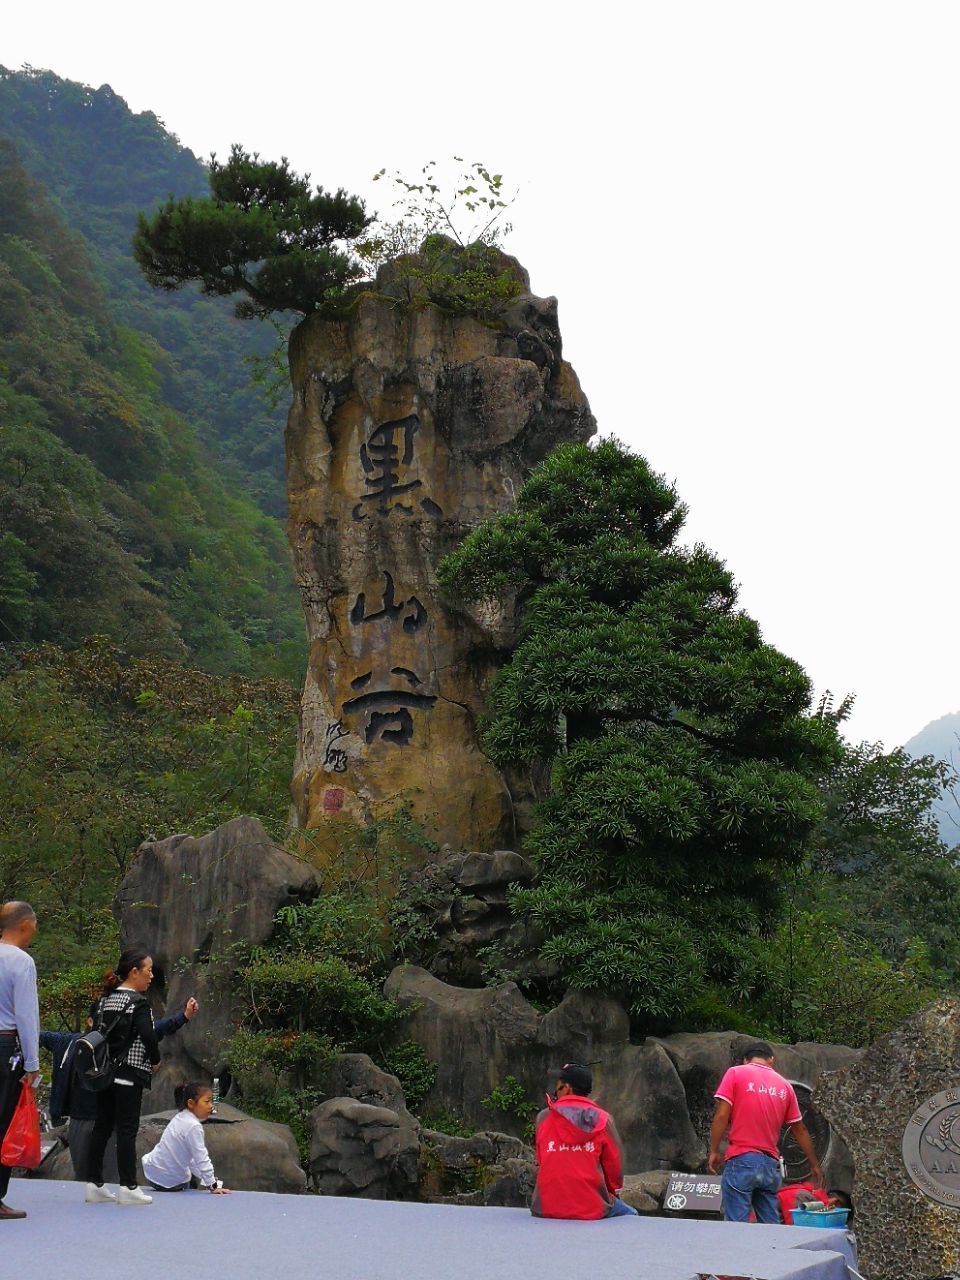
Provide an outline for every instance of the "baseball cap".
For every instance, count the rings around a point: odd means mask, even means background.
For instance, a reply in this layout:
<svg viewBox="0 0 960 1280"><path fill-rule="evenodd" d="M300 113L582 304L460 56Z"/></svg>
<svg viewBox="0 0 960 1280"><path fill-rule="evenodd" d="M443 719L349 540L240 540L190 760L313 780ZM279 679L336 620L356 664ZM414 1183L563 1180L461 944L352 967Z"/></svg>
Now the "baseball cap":
<svg viewBox="0 0 960 1280"><path fill-rule="evenodd" d="M562 1067L553 1069L550 1074L554 1079L565 1082L571 1086L576 1094L583 1096L588 1096L592 1089L592 1073L585 1065L577 1063L566 1063Z"/></svg>

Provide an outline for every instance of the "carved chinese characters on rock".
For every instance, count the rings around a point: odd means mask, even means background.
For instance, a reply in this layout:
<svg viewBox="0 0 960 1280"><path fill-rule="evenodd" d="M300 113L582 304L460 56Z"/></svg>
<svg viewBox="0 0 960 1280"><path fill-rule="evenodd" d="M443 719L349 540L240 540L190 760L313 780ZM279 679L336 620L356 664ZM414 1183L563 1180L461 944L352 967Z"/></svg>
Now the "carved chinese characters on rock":
<svg viewBox="0 0 960 1280"><path fill-rule="evenodd" d="M436 695L423 691L430 672L418 671L406 665L391 665L387 671L377 673L373 670L363 671L351 680L351 687L357 694L342 704L342 717L359 728L355 729L368 745L380 738L399 747L409 745L414 735L414 712L431 710L436 701ZM393 576L385 571L383 594L378 607L368 611L365 592L358 593L349 615L350 624L355 628L382 621L409 637L415 636L428 622L427 610L415 594L397 601Z"/></svg>
<svg viewBox="0 0 960 1280"><path fill-rule="evenodd" d="M430 713L438 697L430 688L434 664L424 642L412 643L429 624L428 609L413 589L398 590L392 570L382 569L382 587L377 597L362 589L354 594L345 623L352 633L361 633L372 626L385 627L388 635L377 645L346 643L350 653L367 654L370 665L361 664L361 670L350 681L351 695L343 699L337 719L326 728L323 755L323 770L340 774L348 769L351 740L369 746L378 741L402 749L413 741L418 713ZM429 497L417 468L416 445L422 422L416 413L382 422L366 435L359 447L359 462L366 489L352 508L352 521L360 523L381 518L426 516L433 519L443 515L440 506ZM383 662L382 653L393 653L396 661Z"/></svg>
<svg viewBox="0 0 960 1280"><path fill-rule="evenodd" d="M420 429L420 417L414 413L404 417L386 422L378 426L360 447L360 461L368 491L361 495L352 512L354 521L362 521L374 511L385 516L396 512L409 518L421 511L432 518L444 514L437 503L423 493L423 479L413 473L415 438Z"/></svg>

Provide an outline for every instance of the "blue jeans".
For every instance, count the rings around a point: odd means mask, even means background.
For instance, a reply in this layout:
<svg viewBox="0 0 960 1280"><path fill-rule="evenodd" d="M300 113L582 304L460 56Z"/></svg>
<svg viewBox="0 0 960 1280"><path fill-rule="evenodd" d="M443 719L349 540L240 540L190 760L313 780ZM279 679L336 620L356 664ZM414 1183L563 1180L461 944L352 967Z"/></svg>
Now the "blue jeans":
<svg viewBox="0 0 960 1280"><path fill-rule="evenodd" d="M779 1224L781 1220L776 1193L782 1182L779 1162L767 1154L759 1152L747 1152L727 1160L723 1167L722 1180L723 1212L725 1221L746 1222L752 1208L759 1223Z"/></svg>
<svg viewBox="0 0 960 1280"><path fill-rule="evenodd" d="M619 1198L615 1196L608 1212L605 1216L609 1218L621 1216L639 1216L636 1209L628 1205Z"/></svg>

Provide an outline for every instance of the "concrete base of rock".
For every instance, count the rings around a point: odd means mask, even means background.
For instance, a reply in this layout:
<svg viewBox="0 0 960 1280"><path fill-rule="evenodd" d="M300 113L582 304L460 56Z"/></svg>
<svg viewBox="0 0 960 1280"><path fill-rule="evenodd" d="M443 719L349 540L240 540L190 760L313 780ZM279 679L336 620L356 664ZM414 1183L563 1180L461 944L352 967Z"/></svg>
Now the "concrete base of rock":
<svg viewBox="0 0 960 1280"><path fill-rule="evenodd" d="M80 1258L80 1272L95 1274L98 1280L129 1280L132 1256L151 1242L156 1263L177 1280L207 1280L216 1275L238 1280L281 1275L286 1280L315 1280L318 1275L350 1280L522 1280L543 1276L602 1276L606 1280L695 1280L699 1273L770 1280L849 1280L857 1259L851 1237L842 1231L629 1218L589 1223L535 1220L525 1210L417 1204L328 1197L241 1193L220 1197L197 1191L155 1196L153 1204L135 1211L113 1205L86 1205L77 1183L19 1179L12 1184L10 1202L27 1211L28 1219L3 1227L4 1275L56 1277Z"/></svg>

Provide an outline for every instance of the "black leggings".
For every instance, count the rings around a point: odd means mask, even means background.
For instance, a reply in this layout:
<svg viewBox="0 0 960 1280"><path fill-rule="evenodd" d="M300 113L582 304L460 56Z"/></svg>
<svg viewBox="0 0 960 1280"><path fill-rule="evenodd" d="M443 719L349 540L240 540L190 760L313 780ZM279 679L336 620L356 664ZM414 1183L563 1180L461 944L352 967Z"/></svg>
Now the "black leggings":
<svg viewBox="0 0 960 1280"><path fill-rule="evenodd" d="M111 1133L116 1131L117 1165L120 1185L133 1188L138 1184L136 1142L139 1125L143 1085L114 1083L97 1095L97 1114L90 1145L87 1169L88 1180L99 1185L103 1183L103 1163L105 1150Z"/></svg>

